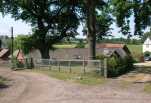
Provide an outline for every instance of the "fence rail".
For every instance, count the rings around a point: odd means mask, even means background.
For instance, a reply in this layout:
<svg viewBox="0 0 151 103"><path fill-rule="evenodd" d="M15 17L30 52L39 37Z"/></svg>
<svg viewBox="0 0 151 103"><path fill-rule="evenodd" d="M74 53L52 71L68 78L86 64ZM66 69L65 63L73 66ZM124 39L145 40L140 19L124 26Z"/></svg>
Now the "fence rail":
<svg viewBox="0 0 151 103"><path fill-rule="evenodd" d="M85 74L86 73L95 72L93 71L100 73L100 75L105 76L103 77L107 77L107 65L106 61L107 63L106 59L102 60L88 60L82 59L84 60L74 59L69 60L59 59L55 59L57 60L51 59L34 59L34 64L35 68L49 68L50 70L53 69L58 69L59 73L61 71L67 70L65 71L72 72L76 72L74 71Z"/></svg>
<svg viewBox="0 0 151 103"><path fill-rule="evenodd" d="M10 61L0 61L0 66L6 67L10 67L13 68L11 67L18 69L22 68L24 69L28 68L26 69L32 69L30 68L34 67L34 69L44 69L57 70L59 72L66 71L64 72L77 73L83 74L96 72L100 75L105 77L106 79L107 75L107 61L106 59L98 60L88 60L82 59L84 60L74 59L70 60L58 59L37 59L25 58L27 59L16 60L18 59L13 60L13 65L10 59Z"/></svg>

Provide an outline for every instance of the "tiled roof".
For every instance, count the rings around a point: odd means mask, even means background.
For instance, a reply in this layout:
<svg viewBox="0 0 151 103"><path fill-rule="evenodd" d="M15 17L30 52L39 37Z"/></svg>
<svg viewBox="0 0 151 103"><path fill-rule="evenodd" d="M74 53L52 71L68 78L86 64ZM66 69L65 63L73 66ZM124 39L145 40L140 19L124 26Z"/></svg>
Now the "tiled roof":
<svg viewBox="0 0 151 103"><path fill-rule="evenodd" d="M9 53L9 49L2 49L0 52L0 58L4 56L8 51Z"/></svg>

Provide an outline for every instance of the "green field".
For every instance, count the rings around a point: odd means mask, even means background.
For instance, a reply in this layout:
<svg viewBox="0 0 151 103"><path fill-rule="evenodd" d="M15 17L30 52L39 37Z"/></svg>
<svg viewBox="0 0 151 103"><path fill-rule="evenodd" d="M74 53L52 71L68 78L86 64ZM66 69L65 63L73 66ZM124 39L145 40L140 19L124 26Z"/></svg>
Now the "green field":
<svg viewBox="0 0 151 103"><path fill-rule="evenodd" d="M142 55L143 55L142 52L142 45L127 45L127 46L129 49L132 55L136 61L139 61Z"/></svg>
<svg viewBox="0 0 151 103"><path fill-rule="evenodd" d="M76 44L55 44L57 45L53 45L53 47L61 49L59 48L75 48Z"/></svg>

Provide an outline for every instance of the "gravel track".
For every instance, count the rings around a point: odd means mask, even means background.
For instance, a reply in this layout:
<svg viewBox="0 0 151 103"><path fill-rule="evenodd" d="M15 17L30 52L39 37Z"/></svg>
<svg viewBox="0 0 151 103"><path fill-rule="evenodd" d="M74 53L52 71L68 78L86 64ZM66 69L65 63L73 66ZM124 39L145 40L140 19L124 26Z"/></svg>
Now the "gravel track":
<svg viewBox="0 0 151 103"><path fill-rule="evenodd" d="M11 80L10 87L0 91L3 95L0 96L0 103L151 103L151 95L143 93L141 88L144 84L132 84L131 87L127 88L124 89L120 87L120 81L115 79L116 80L109 80L109 82L99 86L85 86L68 82L66 82L52 78L49 77L42 74L25 72L20 72L12 71L8 69L0 69L0 75L1 75L10 79Z"/></svg>

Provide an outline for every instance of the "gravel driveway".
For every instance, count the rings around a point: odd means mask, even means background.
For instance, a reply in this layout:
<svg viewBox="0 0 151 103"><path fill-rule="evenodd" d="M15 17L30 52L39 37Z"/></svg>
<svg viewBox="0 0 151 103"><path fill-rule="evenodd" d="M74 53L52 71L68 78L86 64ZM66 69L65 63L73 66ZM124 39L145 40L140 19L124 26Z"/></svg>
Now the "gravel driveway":
<svg viewBox="0 0 151 103"><path fill-rule="evenodd" d="M119 84L120 84L120 81L116 80L109 80L109 82L99 86L85 86L68 82L66 82L52 78L49 77L42 74L22 72L17 72L6 69L0 69L0 75L2 75L10 79L11 80L10 87L4 90L0 90L1 93L0 98L0 103L151 103L151 95L143 93L142 90L142 84L132 84L130 88L121 88Z"/></svg>

